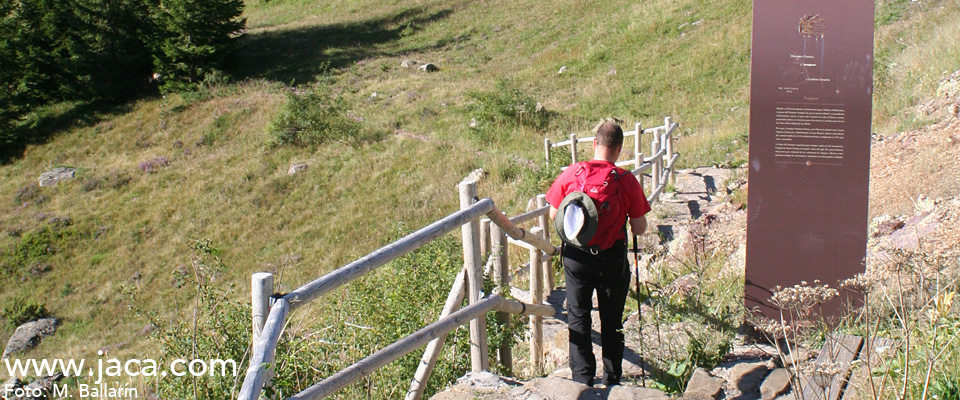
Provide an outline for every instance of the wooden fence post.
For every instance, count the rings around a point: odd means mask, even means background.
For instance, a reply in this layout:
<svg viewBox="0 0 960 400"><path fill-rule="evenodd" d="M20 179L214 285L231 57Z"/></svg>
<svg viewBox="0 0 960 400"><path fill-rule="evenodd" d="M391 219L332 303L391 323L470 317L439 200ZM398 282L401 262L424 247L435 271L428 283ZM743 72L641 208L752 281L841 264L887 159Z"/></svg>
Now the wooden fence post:
<svg viewBox="0 0 960 400"><path fill-rule="evenodd" d="M462 233L464 264L467 269L468 285L468 296L469 304L473 305L479 301L482 288L482 265L480 256L479 225L478 218L462 225ZM470 333L471 365L473 373L488 369L486 328L485 330L485 318L481 316L470 321ZM464 181L459 184L461 210L468 208L473 204L477 194L477 187L476 182Z"/></svg>
<svg viewBox="0 0 960 400"><path fill-rule="evenodd" d="M533 375L538 375L542 369L543 338L542 325L542 317L539 317L531 315L529 320L530 328L530 362ZM541 259L541 251L532 248L530 251L529 271L530 283L530 304L541 304L542 300ZM529 232L535 236L542 236L542 229L538 227L534 227Z"/></svg>
<svg viewBox="0 0 960 400"><path fill-rule="evenodd" d="M662 157L657 158L660 165L661 173L661 181L664 186L666 186L669 180L669 175L664 175L663 173L668 165L669 161L669 155L667 154L666 147L668 143L668 137L665 130L660 136L660 144L664 151Z"/></svg>
<svg viewBox="0 0 960 400"><path fill-rule="evenodd" d="M489 257L490 253L491 246L490 239L490 228L491 222L489 218L484 218L480 220L480 259L485 260Z"/></svg>
<svg viewBox="0 0 960 400"><path fill-rule="evenodd" d="M508 251L509 246L506 232L496 224L491 224L492 254L495 258L494 267L496 283L499 288L501 293L509 293L510 289L509 281L510 277ZM513 376L513 359L511 343L508 338L499 348L499 358L507 376ZM512 324L512 319L509 313L503 312L498 312L498 320L508 331Z"/></svg>
<svg viewBox="0 0 960 400"><path fill-rule="evenodd" d="M264 272L252 274L252 286L251 290L252 308L252 344L258 343L269 313L271 295L273 294L273 289L274 277L272 273ZM264 387L270 387L272 384L273 370L271 369L264 372Z"/></svg>
<svg viewBox="0 0 960 400"><path fill-rule="evenodd" d="M422 397L428 381L442 350L447 334L442 334L429 342L409 388L405 396L404 400L418 400ZM456 277L446 299L445 304L437 321L444 319L457 310L461 306L464 296L466 287L465 276L465 271L463 268Z"/></svg>
<svg viewBox="0 0 960 400"><path fill-rule="evenodd" d="M551 140L549 138L545 138L544 141L544 150L546 165L549 166L550 162L550 160Z"/></svg>
<svg viewBox="0 0 960 400"><path fill-rule="evenodd" d="M660 167L660 161L663 157L653 157L652 161L651 172L651 186L652 184L651 192L655 192L660 184L660 176L661 172ZM653 156L657 155L660 150L660 140L658 135L655 132L653 135L653 141L651 144L651 155Z"/></svg>
<svg viewBox="0 0 960 400"><path fill-rule="evenodd" d="M269 312L269 303L270 297L273 293L273 282L274 278L272 273L264 272L260 272L252 274L252 286L251 290L252 306L252 343L257 343L260 337Z"/></svg>
<svg viewBox="0 0 960 400"><path fill-rule="evenodd" d="M545 255L542 260L543 275L544 279L542 282L544 283L545 295L548 296L555 286L555 281L552 266L552 258ZM539 216L539 226L542 230L542 238L548 241L550 240L549 221L549 212ZM537 209L547 206L546 197L544 194L537 195Z"/></svg>
<svg viewBox="0 0 960 400"><path fill-rule="evenodd" d="M570 135L571 145L571 150L572 162L573 164L577 163L577 138L575 133Z"/></svg>
<svg viewBox="0 0 960 400"><path fill-rule="evenodd" d="M635 125L635 133L636 131L634 146L634 162L635 164L634 169L640 168L644 161L643 157L641 143L642 125L639 121ZM643 188L643 172L636 176L640 185L641 189Z"/></svg>
<svg viewBox="0 0 960 400"><path fill-rule="evenodd" d="M674 152L674 137L673 133L670 133L670 128L672 124L671 117L667 116L669 117L665 117L665 132L669 133L667 138L666 149L666 159L668 163L672 160ZM668 181L671 185L676 185L676 175L674 166L671 165L671 168L669 176Z"/></svg>

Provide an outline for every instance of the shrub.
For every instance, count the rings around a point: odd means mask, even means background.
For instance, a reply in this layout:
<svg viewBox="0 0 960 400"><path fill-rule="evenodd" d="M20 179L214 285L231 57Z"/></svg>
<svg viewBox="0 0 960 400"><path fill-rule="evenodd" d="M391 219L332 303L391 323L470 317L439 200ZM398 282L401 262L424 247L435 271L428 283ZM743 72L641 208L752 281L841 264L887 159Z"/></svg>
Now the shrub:
<svg viewBox="0 0 960 400"><path fill-rule="evenodd" d="M346 106L342 99L333 97L327 94L323 85L300 94L293 92L287 94L287 101L269 124L268 129L274 145L314 146L330 141L335 141L351 144L358 144L365 141L376 139L378 135L367 130L362 123L346 114Z"/></svg>
<svg viewBox="0 0 960 400"><path fill-rule="evenodd" d="M148 173L154 173L165 167L169 165L169 160L165 157L161 156L153 159L141 162L138 166L141 171Z"/></svg>
<svg viewBox="0 0 960 400"><path fill-rule="evenodd" d="M18 296L4 303L2 311L2 317L11 328L15 328L27 322L47 317L51 315L44 304Z"/></svg>
<svg viewBox="0 0 960 400"><path fill-rule="evenodd" d="M518 83L510 79L501 79L496 82L496 89L489 91L469 91L466 96L474 102L467 109L471 117L477 120L477 129L484 129L484 125L505 126L526 126L538 129L545 129L549 120L549 113L532 97L525 92Z"/></svg>
<svg viewBox="0 0 960 400"><path fill-rule="evenodd" d="M43 203L45 201L45 197L41 194L39 185L35 182L27 185L18 190L17 194L15 198L15 202L19 205L24 203L33 202L37 204Z"/></svg>

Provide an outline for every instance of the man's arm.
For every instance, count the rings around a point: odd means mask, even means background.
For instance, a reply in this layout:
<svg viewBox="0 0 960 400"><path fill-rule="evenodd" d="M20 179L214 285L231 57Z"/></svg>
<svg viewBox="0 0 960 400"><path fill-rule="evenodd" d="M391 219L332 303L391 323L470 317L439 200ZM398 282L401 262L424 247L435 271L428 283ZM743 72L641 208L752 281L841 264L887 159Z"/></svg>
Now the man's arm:
<svg viewBox="0 0 960 400"><path fill-rule="evenodd" d="M555 220L556 216L559 210L551 205L550 209L549 210L549 216L551 221Z"/></svg>
<svg viewBox="0 0 960 400"><path fill-rule="evenodd" d="M630 218L629 224L630 222L631 231L633 235L641 235L646 231L647 227L647 222L644 216L641 216L636 218Z"/></svg>

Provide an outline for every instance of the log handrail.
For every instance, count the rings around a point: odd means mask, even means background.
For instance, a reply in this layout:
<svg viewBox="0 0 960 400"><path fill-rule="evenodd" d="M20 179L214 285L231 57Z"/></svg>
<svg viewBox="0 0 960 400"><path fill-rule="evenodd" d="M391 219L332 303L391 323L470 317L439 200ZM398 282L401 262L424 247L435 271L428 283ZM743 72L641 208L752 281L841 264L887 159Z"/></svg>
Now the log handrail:
<svg viewBox="0 0 960 400"><path fill-rule="evenodd" d="M294 309L320 296L416 249L424 244L460 227L470 221L490 212L495 206L491 199L486 198L478 201L468 208L456 212L369 254L305 285L284 296Z"/></svg>
<svg viewBox="0 0 960 400"><path fill-rule="evenodd" d="M499 295L494 294L455 312L382 349L358 362L289 398L289 400L316 400L330 395L352 383L372 373L381 367L423 346L432 340L448 333L452 330L493 310L515 314L549 316L553 316L556 311L552 306L533 304L526 304L504 298Z"/></svg>

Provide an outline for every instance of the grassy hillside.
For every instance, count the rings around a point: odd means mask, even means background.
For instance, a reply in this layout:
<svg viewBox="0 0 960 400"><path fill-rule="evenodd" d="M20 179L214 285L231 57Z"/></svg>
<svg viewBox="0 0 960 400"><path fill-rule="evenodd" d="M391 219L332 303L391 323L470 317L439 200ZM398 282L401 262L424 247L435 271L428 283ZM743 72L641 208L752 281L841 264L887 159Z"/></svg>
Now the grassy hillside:
<svg viewBox="0 0 960 400"><path fill-rule="evenodd" d="M668 114L681 124L679 147L684 165L740 164L746 157L751 2L744 0L561 1L551 2L475 1L350 1L276 0L247 2L248 27L229 81L209 86L196 95L147 98L127 106L71 118L70 105L43 111L39 126L48 131L48 142L27 148L22 157L0 167L0 264L0 302L21 296L43 302L65 325L28 357L94 357L97 349L110 347L119 358L138 357L156 348L140 334L147 321L131 314L125 288L139 292L143 308L159 310L167 317L186 314L189 290L176 288L174 274L191 264L189 245L196 239L211 238L228 268L215 282L245 299L250 272L283 269L281 291L288 291L386 243L398 229L415 229L458 208L455 184L476 167L490 172L479 190L511 214L522 210L529 196L543 190L542 140L587 131L603 116L653 126ZM877 4L876 131L887 134L925 122L912 107L933 94L940 80L960 66L955 40L960 24L960 6L953 0L918 2L880 0ZM267 126L292 90L308 90L317 82L344 101L350 116L381 136L360 144L332 142L310 147L273 146ZM538 124L498 123L488 118L504 97L539 101L546 110ZM40 173L57 166L78 167L77 179L49 188L33 187ZM441 71L429 74L399 67L405 59L436 63ZM308 170L291 177L286 172L292 163L308 163ZM0 338L7 338L13 327L1 326Z"/></svg>

